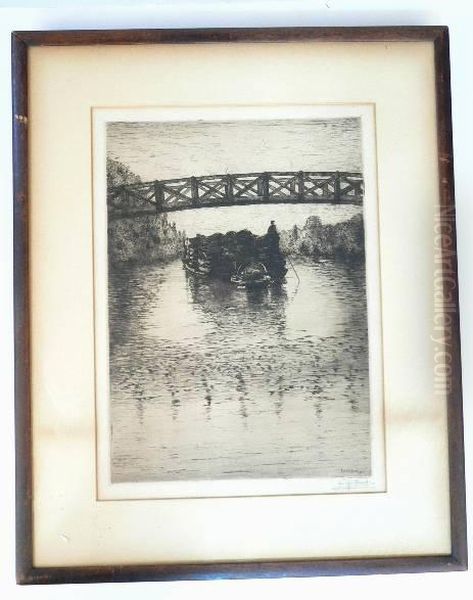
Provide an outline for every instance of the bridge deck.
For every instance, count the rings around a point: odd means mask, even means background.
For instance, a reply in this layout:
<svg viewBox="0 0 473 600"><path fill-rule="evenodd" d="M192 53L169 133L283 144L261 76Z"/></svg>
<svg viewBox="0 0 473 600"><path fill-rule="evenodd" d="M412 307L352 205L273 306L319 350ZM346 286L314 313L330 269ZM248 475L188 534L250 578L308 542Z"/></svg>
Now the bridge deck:
<svg viewBox="0 0 473 600"><path fill-rule="evenodd" d="M320 203L361 205L363 200L363 178L360 173L342 172L273 172L213 175L164 180L118 186L108 190L107 198L109 214L112 218L177 211L196 208L258 204L289 203Z"/></svg>

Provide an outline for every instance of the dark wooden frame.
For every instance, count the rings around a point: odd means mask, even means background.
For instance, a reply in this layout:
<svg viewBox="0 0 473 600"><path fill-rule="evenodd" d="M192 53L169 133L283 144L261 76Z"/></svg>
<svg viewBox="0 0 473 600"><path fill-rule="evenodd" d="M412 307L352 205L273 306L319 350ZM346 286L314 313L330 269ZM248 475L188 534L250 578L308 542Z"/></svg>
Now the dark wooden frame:
<svg viewBox="0 0 473 600"><path fill-rule="evenodd" d="M448 424L452 551L450 555L344 559L241 562L224 562L188 564L58 567L38 568L33 565L33 488L31 427L30 348L29 216L28 165L28 48L34 46L51 46L225 42L285 42L306 40L336 42L389 42L428 41L433 43L435 58L440 200L442 209L454 211L454 195L448 28L444 27L341 27L334 28L208 29L159 30L55 31L13 32L12 37L14 199L14 293L15 323L16 488L17 581L22 584L154 580L271 577L462 570L467 569L467 549L459 319L457 285L452 288L452 278L443 282L444 296L453 295L451 334L452 370L448 395ZM447 244L447 238L442 237L442 254L457 284L456 241L453 233L453 246Z"/></svg>

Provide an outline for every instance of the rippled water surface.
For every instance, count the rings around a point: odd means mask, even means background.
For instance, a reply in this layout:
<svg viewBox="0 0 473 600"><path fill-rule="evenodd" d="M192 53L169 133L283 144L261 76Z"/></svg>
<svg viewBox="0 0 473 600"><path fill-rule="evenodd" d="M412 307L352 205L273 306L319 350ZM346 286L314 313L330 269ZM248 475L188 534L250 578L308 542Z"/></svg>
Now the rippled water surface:
<svg viewBox="0 0 473 600"><path fill-rule="evenodd" d="M368 369L364 271L361 266L354 268L331 261L294 261L300 283L291 270L286 286L253 292L236 289L229 284L191 279L178 260L162 265L127 267L110 274L110 355L113 482L264 477L333 477L343 475L370 475L370 451Z"/></svg>

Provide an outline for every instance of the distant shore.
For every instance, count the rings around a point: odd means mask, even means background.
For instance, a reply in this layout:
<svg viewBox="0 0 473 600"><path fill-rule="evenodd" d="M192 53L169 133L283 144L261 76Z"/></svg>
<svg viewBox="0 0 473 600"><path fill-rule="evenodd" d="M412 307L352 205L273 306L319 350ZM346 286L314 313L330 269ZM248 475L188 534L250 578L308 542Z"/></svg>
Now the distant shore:
<svg viewBox="0 0 473 600"><path fill-rule="evenodd" d="M285 255L318 258L331 258L356 261L364 258L364 226L362 214L358 214L347 220L336 224L324 224L318 216L310 216L303 227L294 226L291 230L280 232L280 238L281 249Z"/></svg>

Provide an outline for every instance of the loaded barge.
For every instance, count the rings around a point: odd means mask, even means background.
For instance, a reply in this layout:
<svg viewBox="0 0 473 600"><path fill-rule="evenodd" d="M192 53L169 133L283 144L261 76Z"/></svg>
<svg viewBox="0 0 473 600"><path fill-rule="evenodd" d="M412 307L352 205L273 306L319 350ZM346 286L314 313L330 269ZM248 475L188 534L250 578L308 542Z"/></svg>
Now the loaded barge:
<svg viewBox="0 0 473 600"><path fill-rule="evenodd" d="M198 235L192 238L187 238L184 243L183 266L193 276L226 281L240 288L255 288L284 283L287 271L285 258L279 247L279 237L277 233L270 232L262 236L257 236L247 230L242 230L237 232L219 233L208 236Z"/></svg>

